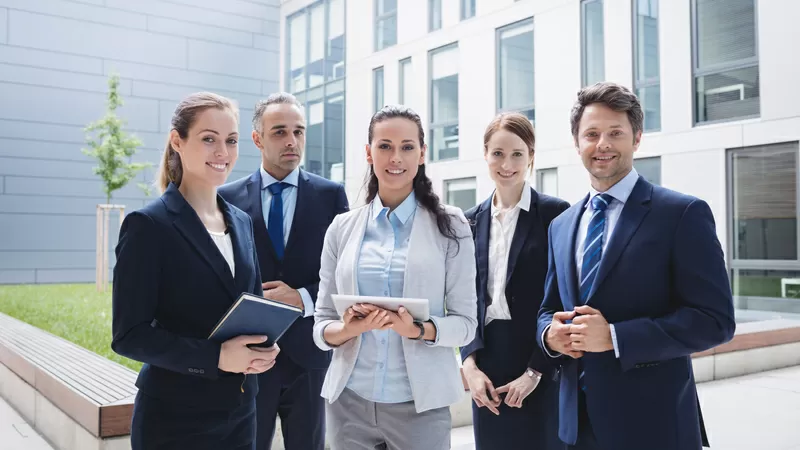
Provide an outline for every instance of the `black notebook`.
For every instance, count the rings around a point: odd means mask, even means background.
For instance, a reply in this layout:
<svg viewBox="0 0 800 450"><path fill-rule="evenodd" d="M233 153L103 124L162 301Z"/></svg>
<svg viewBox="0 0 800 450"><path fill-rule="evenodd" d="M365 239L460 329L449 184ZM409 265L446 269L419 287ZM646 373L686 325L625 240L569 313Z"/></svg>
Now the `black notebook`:
<svg viewBox="0 0 800 450"><path fill-rule="evenodd" d="M220 320L208 338L218 342L223 342L235 337L243 335L264 335L268 337L267 342L253 346L268 347L277 342L293 323L304 314L301 309L272 300L248 293L243 293Z"/></svg>

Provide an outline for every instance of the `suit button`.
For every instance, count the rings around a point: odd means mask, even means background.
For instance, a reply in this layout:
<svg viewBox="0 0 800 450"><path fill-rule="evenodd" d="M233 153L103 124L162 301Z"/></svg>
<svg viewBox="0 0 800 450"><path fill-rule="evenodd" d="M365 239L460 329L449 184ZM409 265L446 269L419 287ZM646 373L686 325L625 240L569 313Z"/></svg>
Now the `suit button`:
<svg viewBox="0 0 800 450"><path fill-rule="evenodd" d="M282 278L283 277L283 273L282 270L279 270L277 276L278 274L278 278Z"/></svg>

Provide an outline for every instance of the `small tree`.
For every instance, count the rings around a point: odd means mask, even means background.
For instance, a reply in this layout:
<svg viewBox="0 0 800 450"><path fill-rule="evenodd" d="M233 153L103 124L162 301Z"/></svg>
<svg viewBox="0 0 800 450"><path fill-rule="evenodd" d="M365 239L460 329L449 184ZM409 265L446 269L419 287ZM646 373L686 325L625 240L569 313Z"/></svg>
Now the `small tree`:
<svg viewBox="0 0 800 450"><path fill-rule="evenodd" d="M108 100L106 115L101 119L90 124L86 128L88 149L82 149L84 154L97 158L99 165L93 168L95 174L100 176L104 184L103 190L106 195L106 203L110 203L113 192L127 185L141 171L151 165L147 163L134 163L129 161L135 153L138 146L143 144L136 136L129 136L123 129L126 122L117 116L116 111L123 103L118 93L119 81L118 75L112 74L108 83L109 87ZM138 183L139 187L149 196L149 189L145 183Z"/></svg>

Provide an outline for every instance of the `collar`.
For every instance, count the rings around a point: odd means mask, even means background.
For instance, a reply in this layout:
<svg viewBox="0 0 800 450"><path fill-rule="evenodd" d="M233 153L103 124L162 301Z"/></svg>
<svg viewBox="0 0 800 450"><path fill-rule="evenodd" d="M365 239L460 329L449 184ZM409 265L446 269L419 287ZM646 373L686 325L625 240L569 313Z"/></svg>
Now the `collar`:
<svg viewBox="0 0 800 450"><path fill-rule="evenodd" d="M522 192L521 197L518 203L511 210L517 209L521 209L527 212L530 210L531 202L531 188L529 182L526 180L524 183ZM490 204L490 212L493 217L497 215L501 211L495 206L494 199L496 194L496 190L492 196Z"/></svg>
<svg viewBox="0 0 800 450"><path fill-rule="evenodd" d="M406 198L391 214L398 218L404 226L416 209L417 204L415 194L413 190ZM379 195L376 194L375 198L372 203L371 218L375 221L385 210L388 214L388 208L383 205Z"/></svg>
<svg viewBox="0 0 800 450"><path fill-rule="evenodd" d="M639 175L635 168L632 168L630 172L622 179L605 192L607 194L618 201L624 204L626 203L634 188L638 180ZM590 192L586 207L591 208L591 199L600 192L591 187L590 188Z"/></svg>
<svg viewBox="0 0 800 450"><path fill-rule="evenodd" d="M299 182L299 167L295 169L291 172L282 180L278 180L271 175L261 166L260 169L262 184L261 189L265 189L269 186L275 183L279 182L283 182L295 187L297 187Z"/></svg>

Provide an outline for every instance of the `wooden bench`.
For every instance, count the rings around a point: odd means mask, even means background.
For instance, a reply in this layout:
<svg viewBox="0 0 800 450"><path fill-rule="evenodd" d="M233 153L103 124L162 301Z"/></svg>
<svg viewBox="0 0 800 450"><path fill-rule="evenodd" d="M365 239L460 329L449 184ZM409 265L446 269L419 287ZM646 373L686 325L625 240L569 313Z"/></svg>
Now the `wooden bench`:
<svg viewBox="0 0 800 450"><path fill-rule="evenodd" d="M0 313L0 394L42 435L58 450L94 450L129 449L130 426L134 400L137 390L134 384L137 374L131 370L63 339Z"/></svg>

